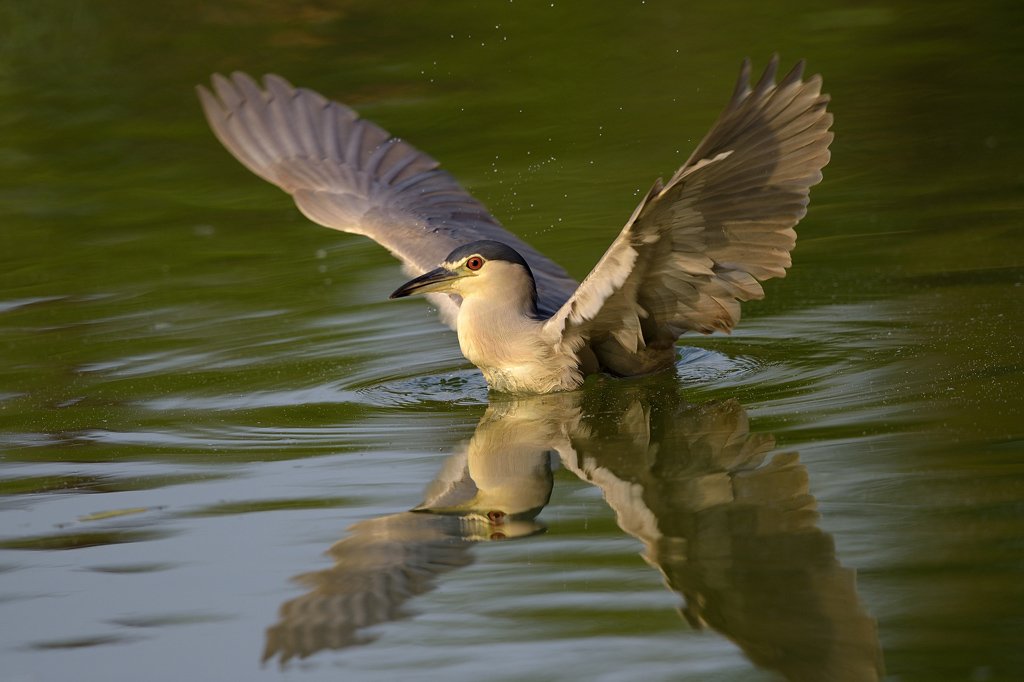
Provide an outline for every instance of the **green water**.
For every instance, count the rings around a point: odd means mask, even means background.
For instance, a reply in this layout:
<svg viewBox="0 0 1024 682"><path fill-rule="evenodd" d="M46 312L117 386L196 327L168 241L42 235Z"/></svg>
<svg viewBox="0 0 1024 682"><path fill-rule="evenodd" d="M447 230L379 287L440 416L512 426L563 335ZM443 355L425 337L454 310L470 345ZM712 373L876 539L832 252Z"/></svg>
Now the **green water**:
<svg viewBox="0 0 1024 682"><path fill-rule="evenodd" d="M98 0L5 0L0 12L0 680L220 679L613 680L1016 680L1024 678L1024 132L1024 8L1016 3L705 3L221 1L154 4ZM787 278L770 281L731 337L683 337L676 372L632 381L598 379L574 396L518 403L494 397L423 300L386 301L405 276L386 251L364 239L311 225L284 194L241 167L209 133L192 89L216 71L275 72L349 105L442 161L508 228L583 278L654 180L678 168L726 103L742 57L762 68L774 51L823 75L835 117L833 156L812 196ZM409 512L462 465L502 484L524 509L498 540L479 519ZM360 622L350 604L387 592L393 601ZM558 454L537 443L538 434L562 434Z"/></svg>

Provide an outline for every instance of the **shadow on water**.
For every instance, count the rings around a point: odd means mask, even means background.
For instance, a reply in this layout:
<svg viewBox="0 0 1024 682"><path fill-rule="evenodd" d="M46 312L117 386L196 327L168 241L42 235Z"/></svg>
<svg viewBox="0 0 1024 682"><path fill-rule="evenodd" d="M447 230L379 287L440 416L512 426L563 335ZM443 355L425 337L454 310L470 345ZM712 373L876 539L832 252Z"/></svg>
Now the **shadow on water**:
<svg viewBox="0 0 1024 682"><path fill-rule="evenodd" d="M876 623L859 606L854 570L839 564L831 535L817 528L816 500L809 490L808 472L794 452L773 453L774 436L749 432L746 410L735 400L691 404L680 399L674 383L639 383L623 391L589 390L521 398L494 395L472 438L451 455L426 490L423 503L411 510L357 523L329 551L334 567L294 578L311 591L282 605L278 622L267 630L264 661L279 658L281 664L326 650L373 642L372 626L413 615L405 602L434 588L438 576L472 564L471 546L478 542L523 538L546 530L536 518L551 497L555 461L601 490L621 529L644 543L643 558L663 575L668 588L685 598L680 614L693 629L709 627L736 643L757 666L782 673L788 680L879 680L885 674Z"/></svg>

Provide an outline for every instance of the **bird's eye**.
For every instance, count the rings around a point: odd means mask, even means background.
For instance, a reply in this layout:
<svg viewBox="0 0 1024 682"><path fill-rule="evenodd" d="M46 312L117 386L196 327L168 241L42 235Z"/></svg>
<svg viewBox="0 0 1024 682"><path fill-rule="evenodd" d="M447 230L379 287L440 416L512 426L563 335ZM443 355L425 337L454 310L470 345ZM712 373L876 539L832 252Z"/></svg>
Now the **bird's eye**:
<svg viewBox="0 0 1024 682"><path fill-rule="evenodd" d="M466 267L470 270L474 271L478 270L482 267L483 263L483 259L477 256L469 258L466 262Z"/></svg>
<svg viewBox="0 0 1024 682"><path fill-rule="evenodd" d="M503 520L505 516L505 512L498 510L494 510L487 513L487 518L492 522L499 522Z"/></svg>

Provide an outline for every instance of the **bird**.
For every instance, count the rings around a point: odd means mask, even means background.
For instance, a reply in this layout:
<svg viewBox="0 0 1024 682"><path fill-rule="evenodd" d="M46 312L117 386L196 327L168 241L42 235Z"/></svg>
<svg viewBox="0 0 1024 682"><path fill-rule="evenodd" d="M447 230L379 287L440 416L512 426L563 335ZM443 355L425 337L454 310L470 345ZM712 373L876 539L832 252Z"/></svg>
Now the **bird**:
<svg viewBox="0 0 1024 682"><path fill-rule="evenodd" d="M291 194L300 211L317 224L371 238L399 258L411 280L398 288L389 298L425 294L438 309L443 321L456 331L463 355L481 370L491 391L521 394L575 390L593 373L629 378L674 367L677 339L686 332L731 332L740 318L740 302L765 297L760 281L785 276L796 240L795 226L806 213L810 187L820 182L830 155L832 117L820 74L803 79L803 59L776 83L779 59L775 53L758 81L751 87L751 60L745 59L728 105L684 164L666 181L656 180L593 270L579 284L559 265L508 231L433 158L364 118L350 108L268 73L262 87L247 74L212 75L212 90L196 86L205 116L217 138L245 167Z"/></svg>

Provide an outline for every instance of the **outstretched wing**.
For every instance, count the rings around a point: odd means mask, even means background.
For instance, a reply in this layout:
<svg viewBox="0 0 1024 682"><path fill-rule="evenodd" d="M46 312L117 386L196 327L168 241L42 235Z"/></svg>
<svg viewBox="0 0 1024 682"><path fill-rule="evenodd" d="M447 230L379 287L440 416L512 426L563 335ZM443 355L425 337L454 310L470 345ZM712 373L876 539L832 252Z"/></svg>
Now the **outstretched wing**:
<svg viewBox="0 0 1024 682"><path fill-rule="evenodd" d="M536 279L540 306L553 314L573 292L578 284L558 265L501 227L497 220L429 156L368 121L359 118L355 111L307 89L296 89L278 75L264 76L265 91L246 74L236 72L228 79L216 73L212 79L215 95L200 85L197 89L209 124L222 143L250 170L292 195L300 210L310 219L325 226L370 237L404 262L410 275L419 275L438 266L455 247L480 239L498 240L513 247L528 261ZM454 328L454 315L447 320Z"/></svg>
<svg viewBox="0 0 1024 682"><path fill-rule="evenodd" d="M590 345L605 368L626 375L661 369L674 361L674 342L684 331L729 332L740 318L740 301L764 297L759 280L784 276L796 238L793 228L806 212L809 187L821 181L821 168L829 161L832 115L826 111L829 96L821 94L821 76L802 81L802 60L777 86L774 81L779 57L775 54L754 90L749 88L750 62L745 60L734 94L724 112L688 160L664 187L659 180L634 212L615 242L565 305L546 324L549 335L570 348Z"/></svg>

